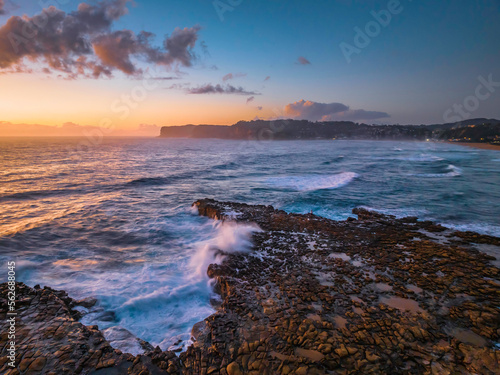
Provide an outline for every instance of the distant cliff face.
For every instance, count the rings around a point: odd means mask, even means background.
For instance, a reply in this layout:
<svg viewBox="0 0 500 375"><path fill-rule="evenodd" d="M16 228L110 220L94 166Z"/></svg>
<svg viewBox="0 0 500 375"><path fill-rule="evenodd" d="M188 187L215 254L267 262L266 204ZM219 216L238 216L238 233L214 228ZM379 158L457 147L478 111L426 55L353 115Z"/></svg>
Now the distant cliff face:
<svg viewBox="0 0 500 375"><path fill-rule="evenodd" d="M500 138L500 120L477 119L459 123L428 125L374 125L358 124L351 122L311 122L304 120L242 121L230 126L206 125L193 125L162 127L160 137L167 138L203 138L261 140L300 140L323 139L359 139L390 140L419 140L432 139L441 140L458 139L470 142L490 142Z"/></svg>

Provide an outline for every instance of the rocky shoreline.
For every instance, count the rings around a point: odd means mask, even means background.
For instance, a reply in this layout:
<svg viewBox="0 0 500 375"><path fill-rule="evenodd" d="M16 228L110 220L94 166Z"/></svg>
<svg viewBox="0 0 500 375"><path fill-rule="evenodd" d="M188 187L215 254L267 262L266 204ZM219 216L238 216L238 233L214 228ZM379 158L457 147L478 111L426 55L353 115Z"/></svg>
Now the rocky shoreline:
<svg viewBox="0 0 500 375"><path fill-rule="evenodd" d="M15 369L9 368L7 362L6 284L1 284L0 317L2 350L0 373L15 374L350 374L384 373L393 374L500 374L500 269L493 264L495 258L478 250L499 251L500 239L471 232L457 232L433 223L410 218L401 219L360 209L352 210L359 217L338 222L312 215L289 214L268 206L256 206L205 199L194 203L200 214L218 220L257 224L262 230L253 234L252 252L227 254L223 263L211 265L208 270L222 301L216 313L193 327L194 344L180 355L151 348L143 355L135 356L113 349L96 326L87 327L78 322L79 314L77 306L87 302L72 300L65 292L17 284L18 344Z"/></svg>

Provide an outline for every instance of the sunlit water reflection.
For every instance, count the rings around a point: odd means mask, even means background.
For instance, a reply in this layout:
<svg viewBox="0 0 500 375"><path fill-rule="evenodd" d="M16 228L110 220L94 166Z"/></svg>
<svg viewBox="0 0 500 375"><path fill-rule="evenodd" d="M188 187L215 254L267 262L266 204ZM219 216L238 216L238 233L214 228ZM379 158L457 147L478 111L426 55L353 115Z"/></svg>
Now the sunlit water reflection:
<svg viewBox="0 0 500 375"><path fill-rule="evenodd" d="M206 267L212 260L209 249L216 245L240 250L249 230L235 234L236 229L222 227L191 213L190 206L194 200L205 197L271 205L293 212L311 212L335 219L346 219L354 207L364 206L400 216L412 215L433 220L461 229L468 229L500 236L500 164L497 152L472 149L449 144L354 141L245 142L213 140L107 139L101 144L76 156L68 151L76 149L79 139L0 139L0 257L2 261L16 260L19 280L31 285L39 284L66 290L74 298L97 297L100 308L109 313L105 320L97 313L88 315L85 322L105 328L117 326L124 327L140 338L166 349L179 339L188 339L191 326L212 313Z"/></svg>

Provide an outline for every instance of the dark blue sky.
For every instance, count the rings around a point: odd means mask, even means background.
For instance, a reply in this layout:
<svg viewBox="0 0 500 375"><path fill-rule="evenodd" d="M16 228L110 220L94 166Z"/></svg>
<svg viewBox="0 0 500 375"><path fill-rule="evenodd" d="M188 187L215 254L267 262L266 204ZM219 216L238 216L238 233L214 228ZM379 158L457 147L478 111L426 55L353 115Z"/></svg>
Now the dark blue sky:
<svg viewBox="0 0 500 375"><path fill-rule="evenodd" d="M171 82L162 84L164 100L184 102L191 100L199 104L201 100L223 111L230 106L246 106L240 117L246 121L256 116L266 118L290 114L285 105L303 100L315 103L343 103L352 109L387 113L391 117L358 118L352 113L356 121L389 123L440 123L444 117L457 114L456 109L449 113L453 105L469 100L467 117L500 117L500 87L492 87L486 100L483 95L477 102L467 97L475 96L480 76L500 83L500 0L443 0L359 1L341 0L319 1L277 0L222 0L217 4L233 8L219 15L212 0L136 0L135 5L128 4L129 13L114 22L113 30L129 29L137 33L144 29L156 34L153 44L160 46L166 34L172 34L175 28L201 26L194 51L197 56L192 66L177 68L182 74L173 88ZM202 97L186 94L185 89L218 85L240 87L249 94L245 96L209 92ZM41 11L40 5L32 1L20 0L17 7L7 1L8 14L0 16L2 26L10 16L24 14L32 16ZM126 88L131 78L119 72L106 85L114 90ZM75 11L78 3L70 0L50 2L66 12ZM391 19L385 26L377 26L373 12L386 15L392 8ZM358 30L367 30L373 35L361 45L354 40ZM355 52L346 57L341 48L342 43L354 48ZM222 81L222 76L232 72L234 79ZM236 113L229 118L221 119L221 123L230 122L237 117ZM307 117L303 108L298 108L298 117ZM185 122L196 122L186 115ZM332 115L332 119L341 118L342 114ZM138 62L144 69L148 64Z"/></svg>

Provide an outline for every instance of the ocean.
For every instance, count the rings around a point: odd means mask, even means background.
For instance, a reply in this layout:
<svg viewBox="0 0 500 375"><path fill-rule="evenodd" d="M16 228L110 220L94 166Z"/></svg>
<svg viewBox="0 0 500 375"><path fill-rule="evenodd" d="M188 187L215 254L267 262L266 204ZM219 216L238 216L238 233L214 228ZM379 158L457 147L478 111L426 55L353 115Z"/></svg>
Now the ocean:
<svg viewBox="0 0 500 375"><path fill-rule="evenodd" d="M293 141L271 142L180 139L143 139L107 138L90 147L81 147L82 139L70 138L2 138L0 142L0 264L4 264L3 281L7 280L7 261L16 261L17 280L32 286L39 284L65 290L74 299L96 297L99 305L82 319L85 324L95 324L109 332L120 326L163 350L188 344L192 326L215 312L209 300L214 297L206 272L209 263L220 261L212 250L219 247L228 251L249 250L252 227L217 223L196 215L191 208L193 201L203 198L271 205L290 212L310 213L338 220L352 216L351 209L361 206L400 217L412 216L435 221L452 228L500 236L500 153L441 143L373 141ZM140 352L140 348L123 342L114 346L132 352Z"/></svg>

